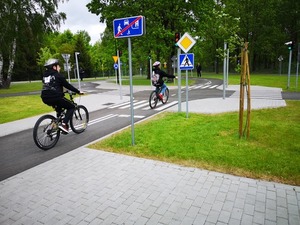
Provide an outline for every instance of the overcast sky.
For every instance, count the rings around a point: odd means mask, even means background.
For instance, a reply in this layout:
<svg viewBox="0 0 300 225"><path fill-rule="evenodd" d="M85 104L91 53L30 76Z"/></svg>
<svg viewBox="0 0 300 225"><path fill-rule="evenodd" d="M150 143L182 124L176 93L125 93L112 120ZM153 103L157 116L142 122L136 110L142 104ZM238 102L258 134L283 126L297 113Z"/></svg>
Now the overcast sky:
<svg viewBox="0 0 300 225"><path fill-rule="evenodd" d="M64 32L62 31L69 29L74 34L81 30L84 30L88 32L91 38L91 43L89 44L93 44L100 39L100 33L103 33L105 28L105 24L101 24L99 21L99 17L89 12L86 6L90 1L91 0L69 0L68 2L64 1L64 3L59 3L58 10L60 12L65 12L67 17L66 21L65 22L61 24L60 32Z"/></svg>

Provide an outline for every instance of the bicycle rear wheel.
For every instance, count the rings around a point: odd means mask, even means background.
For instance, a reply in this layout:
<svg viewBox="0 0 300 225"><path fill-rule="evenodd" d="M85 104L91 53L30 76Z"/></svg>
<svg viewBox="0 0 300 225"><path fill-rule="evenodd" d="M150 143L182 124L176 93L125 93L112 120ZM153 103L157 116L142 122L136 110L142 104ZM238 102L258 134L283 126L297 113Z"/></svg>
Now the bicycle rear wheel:
<svg viewBox="0 0 300 225"><path fill-rule="evenodd" d="M58 128L55 117L51 115L44 115L37 120L33 129L33 138L35 143L40 149L44 150L48 150L55 146L59 139L60 135L60 131Z"/></svg>
<svg viewBox="0 0 300 225"><path fill-rule="evenodd" d="M149 105L151 109L154 109L156 107L158 100L156 91L152 91L149 98Z"/></svg>
<svg viewBox="0 0 300 225"><path fill-rule="evenodd" d="M70 121L70 125L73 132L78 134L84 132L87 127L89 119L89 113L86 107L82 105L78 105L75 109L73 113L72 119Z"/></svg>
<svg viewBox="0 0 300 225"><path fill-rule="evenodd" d="M167 88L164 93L163 96L162 102L163 104L167 103L169 96L169 89Z"/></svg>

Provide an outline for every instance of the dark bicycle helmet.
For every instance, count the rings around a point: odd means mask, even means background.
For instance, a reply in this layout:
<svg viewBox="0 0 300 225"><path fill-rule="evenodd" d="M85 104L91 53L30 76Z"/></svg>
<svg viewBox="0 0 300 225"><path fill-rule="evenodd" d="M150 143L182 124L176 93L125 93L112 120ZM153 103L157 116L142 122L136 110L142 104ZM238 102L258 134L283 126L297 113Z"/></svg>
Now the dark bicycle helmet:
<svg viewBox="0 0 300 225"><path fill-rule="evenodd" d="M59 64L59 60L57 59L51 58L49 59L45 62L44 67L48 68L52 68L54 65L58 65Z"/></svg>

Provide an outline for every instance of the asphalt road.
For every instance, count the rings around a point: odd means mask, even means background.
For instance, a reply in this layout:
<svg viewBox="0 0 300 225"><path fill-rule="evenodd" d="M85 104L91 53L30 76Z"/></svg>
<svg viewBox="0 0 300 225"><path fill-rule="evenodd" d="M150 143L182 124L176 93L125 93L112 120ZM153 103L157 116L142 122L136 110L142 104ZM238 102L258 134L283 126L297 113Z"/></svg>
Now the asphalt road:
<svg viewBox="0 0 300 225"><path fill-rule="evenodd" d="M28 169L68 152L81 146L89 143L110 134L123 128L131 125L131 116L129 107L125 106L112 108L109 107L90 113L90 121L88 129L84 133L78 134L72 133L72 132L67 135L61 135L60 139L55 147L47 151L40 150L34 143L32 136L33 131L30 129L20 132L2 137L0 137L1 154L0 161L0 180L3 180ZM188 93L189 100L209 98L222 97L223 92L215 88L209 88L205 89L191 89ZM156 108L159 110L146 110L142 108L138 108L134 110L134 121L136 122L140 121L160 112L159 108L161 104ZM147 104L149 98L150 92L142 92L134 93L134 98L139 102L145 101L143 104ZM107 89L96 88L96 84L88 82L85 82L85 90L89 90L89 94L95 92L99 93L107 91ZM287 93L285 92L283 96L287 99L295 99L300 100L300 93ZM170 90L170 94L169 103L178 101L177 90ZM211 87L221 85L223 81L219 80L211 79ZM184 91L181 96L182 102L185 102L186 94ZM196 83L207 82L207 80L201 79ZM230 96L232 92L227 91L225 95ZM38 94L36 93L26 93L29 94ZM161 110L166 110L162 108Z"/></svg>

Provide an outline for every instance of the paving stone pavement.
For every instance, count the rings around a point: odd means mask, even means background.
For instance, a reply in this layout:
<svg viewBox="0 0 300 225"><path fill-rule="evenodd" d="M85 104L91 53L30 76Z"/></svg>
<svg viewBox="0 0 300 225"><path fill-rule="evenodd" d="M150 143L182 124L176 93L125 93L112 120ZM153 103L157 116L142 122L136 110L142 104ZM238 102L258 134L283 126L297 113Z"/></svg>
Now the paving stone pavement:
<svg viewBox="0 0 300 225"><path fill-rule="evenodd" d="M194 225L229 224L257 224L300 225L300 187L246 178L166 163L90 149L82 147L0 182L0 225L22 224L26 225L59 224L63 225L74 224L122 224L126 225L135 224L171 224Z"/></svg>

